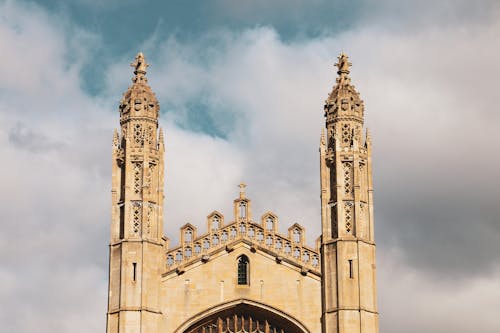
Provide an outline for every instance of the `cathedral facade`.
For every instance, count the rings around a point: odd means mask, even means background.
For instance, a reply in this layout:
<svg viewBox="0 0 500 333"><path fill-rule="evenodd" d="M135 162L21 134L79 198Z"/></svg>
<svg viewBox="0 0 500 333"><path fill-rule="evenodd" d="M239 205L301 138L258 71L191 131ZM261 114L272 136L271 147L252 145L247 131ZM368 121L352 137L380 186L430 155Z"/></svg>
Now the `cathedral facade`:
<svg viewBox="0 0 500 333"><path fill-rule="evenodd" d="M322 233L312 248L305 243L305 228L298 224L291 225L286 236L279 233L278 218L272 211L254 217L251 200L245 194L245 184L241 184L232 215L227 217L216 211L209 214L204 227L187 224L180 228L180 244L171 246L163 231L164 169L164 135L158 124L159 104L146 79L147 63L140 52L132 64L134 71L133 83L125 93L119 107L121 130L114 133L112 159L112 207L107 324L107 333L320 333L378 333L378 314L376 304L375 261L371 157L371 140L368 132L364 135L364 104L349 78L350 63L345 53L338 56L338 78L325 103L326 124L320 140L321 217Z"/></svg>

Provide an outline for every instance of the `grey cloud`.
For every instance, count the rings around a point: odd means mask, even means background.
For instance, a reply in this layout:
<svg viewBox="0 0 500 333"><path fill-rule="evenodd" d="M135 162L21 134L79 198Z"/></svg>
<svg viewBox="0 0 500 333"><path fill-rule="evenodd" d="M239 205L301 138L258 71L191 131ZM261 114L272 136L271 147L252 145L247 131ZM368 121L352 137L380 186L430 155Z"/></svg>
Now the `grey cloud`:
<svg viewBox="0 0 500 333"><path fill-rule="evenodd" d="M383 175L379 173L378 186L381 190L377 191L378 243L404 249L403 256L414 267L427 271L441 279L454 280L487 275L500 266L500 261L496 253L500 252L498 241L500 234L499 218L500 210L497 205L498 193L496 189L490 192L480 184L482 194L473 189L482 182L476 178L458 186L428 177L426 183L415 184L411 175ZM402 190L397 184L407 184L408 188ZM465 178L459 177L455 181L460 184Z"/></svg>
<svg viewBox="0 0 500 333"><path fill-rule="evenodd" d="M383 252L378 251L378 299L380 314L380 330L387 332L402 332L415 333L424 331L444 333L451 332L467 332L478 331L492 333L497 331L499 322L497 311L500 305L498 283L500 276L499 270L480 278L464 280L443 279L440 277L423 275L419 270L408 267L405 263L405 259L400 257L397 251ZM476 311L476 307L482 308Z"/></svg>
<svg viewBox="0 0 500 333"><path fill-rule="evenodd" d="M24 124L18 122L16 125L9 130L8 135L9 142L17 148L21 150L26 150L30 152L40 152L59 149L63 147L64 143L53 141L43 134L26 127Z"/></svg>

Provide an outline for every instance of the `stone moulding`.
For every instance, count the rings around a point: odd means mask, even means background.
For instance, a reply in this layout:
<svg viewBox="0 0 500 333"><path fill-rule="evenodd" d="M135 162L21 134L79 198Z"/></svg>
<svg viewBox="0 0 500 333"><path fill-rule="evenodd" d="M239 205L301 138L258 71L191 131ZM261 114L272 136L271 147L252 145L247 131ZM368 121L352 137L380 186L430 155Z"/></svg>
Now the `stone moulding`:
<svg viewBox="0 0 500 333"><path fill-rule="evenodd" d="M243 298L222 303L211 307L207 310L197 314L191 317L178 327L173 333L182 333L187 332L190 327L201 321L205 318L216 315L219 313L232 308L236 308L239 306L247 306L258 311L266 312L275 317L288 322L293 325L293 329L299 333L311 333L311 331L304 326L299 320L279 309L275 308L263 303Z"/></svg>

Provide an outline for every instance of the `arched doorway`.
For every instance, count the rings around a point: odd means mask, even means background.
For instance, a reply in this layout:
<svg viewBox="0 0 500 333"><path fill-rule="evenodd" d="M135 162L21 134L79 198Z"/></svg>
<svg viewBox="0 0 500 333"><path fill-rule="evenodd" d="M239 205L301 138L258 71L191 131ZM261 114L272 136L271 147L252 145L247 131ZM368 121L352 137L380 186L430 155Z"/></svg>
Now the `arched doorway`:
<svg viewBox="0 0 500 333"><path fill-rule="evenodd" d="M196 316L184 324L175 332L184 333L241 333L245 332L252 333L308 333L309 331L299 322L295 319L281 311L263 304L248 300L239 300L219 305L203 313Z"/></svg>

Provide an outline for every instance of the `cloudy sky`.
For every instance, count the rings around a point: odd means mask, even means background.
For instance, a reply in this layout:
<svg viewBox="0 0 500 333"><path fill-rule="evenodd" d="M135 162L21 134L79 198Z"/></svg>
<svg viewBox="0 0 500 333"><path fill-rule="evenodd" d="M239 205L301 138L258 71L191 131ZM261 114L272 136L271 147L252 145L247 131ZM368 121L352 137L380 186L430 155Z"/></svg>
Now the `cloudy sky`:
<svg viewBox="0 0 500 333"><path fill-rule="evenodd" d="M0 201L0 317L2 333L103 332L105 328L110 211L111 133L118 125L118 103L133 74L129 64L138 51L144 52L150 64L148 78L161 103L161 124L167 137L165 234L176 242L179 226L188 221L204 227L206 214L216 209L231 217L231 205L241 181L246 181L256 217L269 210L279 215L282 231L296 221L306 226L308 242L312 244L320 231L319 210L318 142L323 120L323 103L335 80L334 61L341 50L349 54L353 65L351 75L366 104L366 123L373 135L379 312L381 332L496 333L500 326L500 146L498 89L500 77L500 5L499 1L435 0L370 0L182 1L82 0L0 1L0 155L2 163Z"/></svg>

